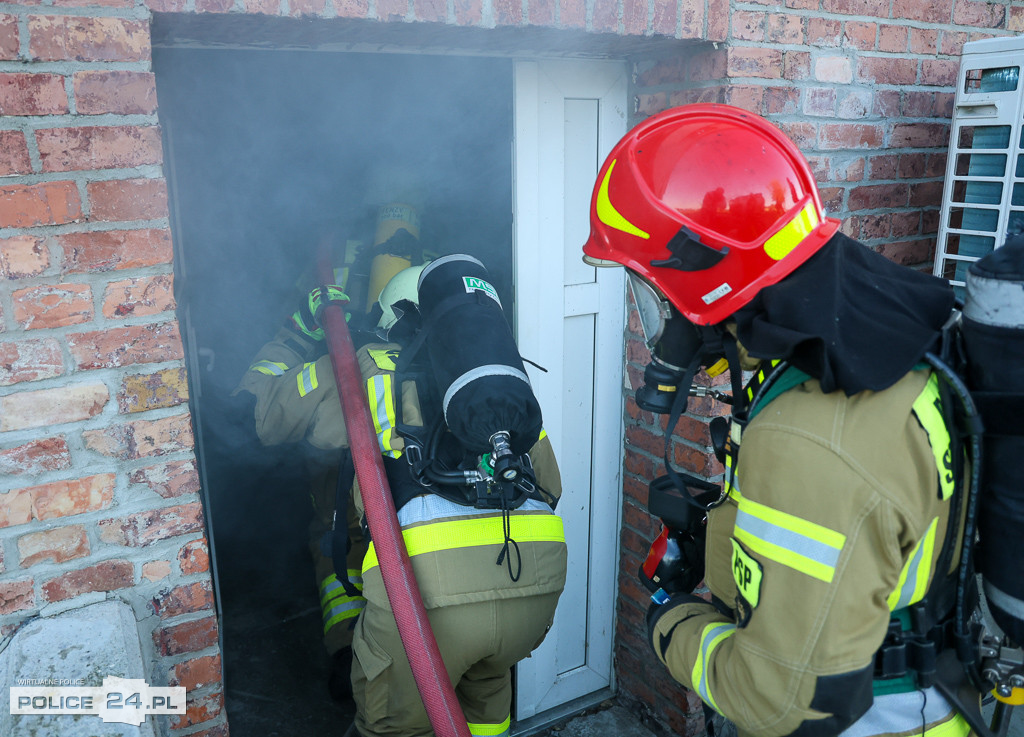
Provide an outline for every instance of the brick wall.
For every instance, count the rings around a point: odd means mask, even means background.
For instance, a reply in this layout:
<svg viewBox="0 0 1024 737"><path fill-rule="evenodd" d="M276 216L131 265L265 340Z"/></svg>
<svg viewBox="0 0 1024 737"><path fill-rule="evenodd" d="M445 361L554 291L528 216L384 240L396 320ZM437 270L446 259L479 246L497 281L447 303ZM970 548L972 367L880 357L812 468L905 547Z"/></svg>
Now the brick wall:
<svg viewBox="0 0 1024 737"><path fill-rule="evenodd" d="M857 0L785 0L784 6L759 1L731 3L724 42L689 54L639 64L633 89L634 123L665 108L690 102L724 102L765 115L793 139L812 163L828 214L843 220L842 231L899 263L930 271L935 245L959 57L964 42L1024 32L1024 3L963 0L894 0L891 6ZM661 524L646 515L647 481L663 472L664 419L639 410L629 393L627 397L625 470L616 661L620 694L654 722L685 736L703 733L700 700L670 684L667 672L649 653L644 620L648 599L635 574ZM672 440L672 457L679 467L718 481L723 470L711 453L707 422L725 407L703 400L690 400L691 417L683 417ZM625 357L632 390L639 386L649 355L639 338L639 325L632 313ZM714 383L729 384L726 375Z"/></svg>
<svg viewBox="0 0 1024 737"><path fill-rule="evenodd" d="M650 61L637 60L635 121L670 105L695 100L724 101L766 114L793 136L812 158L831 212L846 218L845 230L903 263L926 265L933 245L957 55L965 40L1024 29L1024 3L965 0L895 0L885 18L865 0L788 0L785 7L723 0L454 0L76 0L26 0L0 9L0 441L0 633L8 635L27 618L117 595L134 606L152 683L184 684L192 693L188 717L160 728L181 735L226 735L211 584L173 284L172 250L157 103L151 66L150 13L239 14L436 23L477 28L535 26L634 37L656 35L721 42ZM618 667L622 692L681 734L692 734L699 725L695 701L652 668L643 638L643 597L633 574L655 530L642 509L646 483L660 464L663 429L630 402L628 415ZM706 415L684 419L673 445L677 463L711 477L721 471L707 454ZM633 338L626 346L631 382L636 387L646 351Z"/></svg>

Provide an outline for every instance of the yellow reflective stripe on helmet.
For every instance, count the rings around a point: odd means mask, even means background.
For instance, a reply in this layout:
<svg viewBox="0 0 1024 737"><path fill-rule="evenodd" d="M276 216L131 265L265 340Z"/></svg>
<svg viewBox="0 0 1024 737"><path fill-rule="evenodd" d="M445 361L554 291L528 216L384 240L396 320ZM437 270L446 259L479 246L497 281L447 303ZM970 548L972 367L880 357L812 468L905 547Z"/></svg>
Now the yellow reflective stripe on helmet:
<svg viewBox="0 0 1024 737"><path fill-rule="evenodd" d="M934 552L936 534L938 523L937 516L931 523L925 534L918 542L912 550L907 561L900 574L896 588L889 596L887 601L890 611L906 607L921 600L926 593L931 570L932 557Z"/></svg>
<svg viewBox="0 0 1024 737"><path fill-rule="evenodd" d="M753 551L766 558L825 582L831 582L835 572L835 568L846 539L845 535L817 524L744 498L740 498L734 532L735 537Z"/></svg>
<svg viewBox="0 0 1024 737"><path fill-rule="evenodd" d="M612 228L645 239L649 239L650 235L631 223L619 213L611 202L608 194L610 178L617 161L613 160L610 164L598 191L596 205L596 212L600 221Z"/></svg>
<svg viewBox="0 0 1024 737"><path fill-rule="evenodd" d="M809 201L794 218L766 241L764 245L764 250L769 257L775 260L781 260L786 256L821 223L813 201Z"/></svg>
<svg viewBox="0 0 1024 737"><path fill-rule="evenodd" d="M445 550L499 544L505 539L502 516L452 520L403 529L403 537L410 557ZM518 543L539 542L565 542L562 518L552 514L513 514L510 518L511 531L509 536ZM379 564L372 541L362 564L363 574Z"/></svg>
<svg viewBox="0 0 1024 737"><path fill-rule="evenodd" d="M296 376L299 395L303 397L315 390L318 386L315 363L305 363L301 371Z"/></svg>
<svg viewBox="0 0 1024 737"><path fill-rule="evenodd" d="M951 442L949 432L944 420L941 404L937 374L931 373L924 389L914 401L913 410L928 436L930 445L936 462L942 500L948 499L953 494L954 484Z"/></svg>
<svg viewBox="0 0 1024 737"><path fill-rule="evenodd" d="M254 363L249 367L249 370L256 371L263 374L273 376L281 376L290 368L282 362L275 362L267 360L262 360Z"/></svg>
<svg viewBox="0 0 1024 737"><path fill-rule="evenodd" d="M505 737L510 734L510 715L503 722L495 724L487 723L478 723L466 722L470 732L473 737Z"/></svg>
<svg viewBox="0 0 1024 737"><path fill-rule="evenodd" d="M711 657L715 649L724 640L735 633L736 626L728 623L712 623L703 628L700 638L700 650L692 671L691 681L695 690L704 701L717 711L721 713L710 689L707 678Z"/></svg>
<svg viewBox="0 0 1024 737"><path fill-rule="evenodd" d="M394 402L392 374L379 374L367 378L367 393L370 411L382 454L388 457L397 458L401 456L401 451L393 448L394 432L394 426L397 421Z"/></svg>

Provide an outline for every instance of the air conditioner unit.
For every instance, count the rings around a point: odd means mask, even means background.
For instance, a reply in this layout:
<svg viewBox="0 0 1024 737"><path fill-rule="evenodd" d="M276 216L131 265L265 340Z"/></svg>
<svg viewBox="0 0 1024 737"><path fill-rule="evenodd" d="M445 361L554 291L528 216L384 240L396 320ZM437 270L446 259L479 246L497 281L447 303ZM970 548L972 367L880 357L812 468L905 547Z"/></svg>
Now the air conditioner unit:
<svg viewBox="0 0 1024 737"><path fill-rule="evenodd" d="M1007 234L1024 226L1024 139L1023 135L1024 101L1020 71L1024 63L1024 41L1023 37L993 38L964 44L957 86L933 274L948 279L956 287L964 287L968 265L1003 244Z"/></svg>

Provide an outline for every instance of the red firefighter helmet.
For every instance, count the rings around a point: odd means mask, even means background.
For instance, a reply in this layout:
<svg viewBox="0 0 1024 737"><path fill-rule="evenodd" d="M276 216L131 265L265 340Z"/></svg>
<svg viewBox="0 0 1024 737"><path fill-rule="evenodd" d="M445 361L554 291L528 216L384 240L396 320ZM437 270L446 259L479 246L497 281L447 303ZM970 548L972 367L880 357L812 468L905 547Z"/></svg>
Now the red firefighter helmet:
<svg viewBox="0 0 1024 737"><path fill-rule="evenodd" d="M600 265L622 264L653 285L691 322L708 325L718 323L749 302L760 289L780 281L816 252L837 230L839 221L825 218L817 187L806 159L788 138L763 118L729 105L693 104L667 110L637 125L612 149L599 174L591 202L591 234L583 250L588 263Z"/></svg>

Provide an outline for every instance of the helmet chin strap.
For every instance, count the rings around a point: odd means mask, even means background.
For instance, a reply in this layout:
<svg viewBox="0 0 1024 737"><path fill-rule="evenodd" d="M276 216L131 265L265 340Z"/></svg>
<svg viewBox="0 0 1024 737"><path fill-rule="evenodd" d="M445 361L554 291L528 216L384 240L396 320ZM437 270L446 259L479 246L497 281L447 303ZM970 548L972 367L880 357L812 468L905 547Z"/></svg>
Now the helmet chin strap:
<svg viewBox="0 0 1024 737"><path fill-rule="evenodd" d="M706 506L692 496L688 487L693 487L704 492L721 490L718 485L674 468L670 456L672 435L680 417L686 410L690 389L703 361L708 355L725 354L729 367L733 398L733 416L744 416L746 411L746 401L742 386L742 372L736 338L720 325L696 326L701 335L703 346L690 361L680 382L670 411L665 437L664 460L666 472L673 485L686 502L704 511L714 508L724 501L724 496Z"/></svg>

